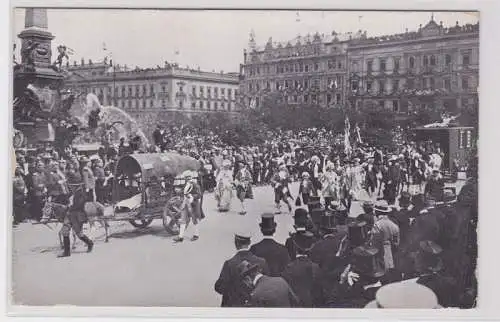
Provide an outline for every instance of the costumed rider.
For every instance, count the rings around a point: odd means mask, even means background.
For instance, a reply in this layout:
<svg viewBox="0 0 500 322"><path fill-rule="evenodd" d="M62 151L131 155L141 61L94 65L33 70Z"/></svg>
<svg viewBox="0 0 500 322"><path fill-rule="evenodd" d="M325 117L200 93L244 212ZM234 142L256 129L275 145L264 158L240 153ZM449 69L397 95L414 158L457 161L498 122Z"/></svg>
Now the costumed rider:
<svg viewBox="0 0 500 322"><path fill-rule="evenodd" d="M183 202L180 208L181 214L179 235L174 240L174 242L178 243L183 241L185 232L190 221L192 220L194 232L191 241L195 241L199 239L198 222L203 218L201 210L201 189L196 179L197 175L196 171L185 170L182 175L186 182L184 188L184 197Z"/></svg>
<svg viewBox="0 0 500 322"><path fill-rule="evenodd" d="M222 169L218 173L216 179L216 184L215 197L217 201L217 207L220 212L224 212L229 211L231 206L233 182L231 167L231 162L228 160L222 160Z"/></svg>
<svg viewBox="0 0 500 322"><path fill-rule="evenodd" d="M282 201L286 203L288 207L288 210L291 214L292 207L288 199L290 198L293 199L290 192L289 185L291 179L285 164L279 164L279 171L275 173L272 179L272 185L274 189L275 196L276 214L281 214L280 207L280 202Z"/></svg>

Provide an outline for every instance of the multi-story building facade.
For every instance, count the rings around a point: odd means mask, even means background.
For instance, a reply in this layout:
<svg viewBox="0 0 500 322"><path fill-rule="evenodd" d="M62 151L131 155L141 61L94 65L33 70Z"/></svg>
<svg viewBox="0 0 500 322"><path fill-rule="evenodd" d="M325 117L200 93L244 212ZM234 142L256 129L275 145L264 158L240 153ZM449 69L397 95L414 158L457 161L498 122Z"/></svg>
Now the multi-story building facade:
<svg viewBox="0 0 500 322"><path fill-rule="evenodd" d="M479 24L460 26L445 28L442 24L438 24L432 19L417 31L393 35L367 38L366 31L342 36L334 34L327 36L317 34L312 37L299 37L285 45L273 43L271 38L264 48L257 48L252 34L248 53L244 51L244 63L240 67L240 87L242 105L248 107L260 107L265 98L274 95L289 104L313 104L323 107L331 107L370 108L376 106L382 106L397 112L405 112L422 107L436 108L443 107L452 110L467 106L477 107L478 101L477 95L479 64Z"/></svg>
<svg viewBox="0 0 500 322"><path fill-rule="evenodd" d="M347 71L347 36L334 33L327 35L310 35L303 37L298 37L291 41L284 43L273 42L271 37L263 48L259 48L255 45L254 36L250 35L249 52L244 51L244 63L240 67L241 81L239 90L243 93L240 98L243 106L259 107L266 98L273 97L287 104L315 105L325 107L343 106L345 99L345 86Z"/></svg>
<svg viewBox="0 0 500 322"><path fill-rule="evenodd" d="M82 58L81 64L67 65L69 76L65 83L65 87L76 91L96 94L103 106L112 105L124 110L133 117L139 120L143 118L160 117L167 115L171 112L180 112L190 115L197 113L210 113L217 112L238 113L237 99L239 87L237 73L225 73L207 72L185 68L181 68L175 64L166 64L162 67L143 69L136 68L132 70L120 65L113 66L105 60L96 64L89 60L86 65Z"/></svg>
<svg viewBox="0 0 500 322"><path fill-rule="evenodd" d="M395 35L353 40L349 43L348 53L349 69L349 88L347 89L349 106L356 108L367 108L378 106L404 113L420 108L444 108L449 111L456 111L465 106L477 107L478 101L477 91L479 78L479 24L460 26L445 28L442 24L438 24L432 19L416 32L407 32Z"/></svg>

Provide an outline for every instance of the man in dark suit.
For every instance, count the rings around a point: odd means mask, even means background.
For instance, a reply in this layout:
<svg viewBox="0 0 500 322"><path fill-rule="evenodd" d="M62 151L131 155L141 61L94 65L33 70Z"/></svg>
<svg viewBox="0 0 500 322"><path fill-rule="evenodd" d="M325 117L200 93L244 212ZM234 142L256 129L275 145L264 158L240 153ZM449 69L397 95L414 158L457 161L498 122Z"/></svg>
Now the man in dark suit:
<svg viewBox="0 0 500 322"><path fill-rule="evenodd" d="M411 217L413 214L411 210L411 195L407 192L402 192L399 201L399 205L401 209L390 214L389 218L396 224L398 225L400 232L400 238L402 245L407 238L410 225Z"/></svg>
<svg viewBox="0 0 500 322"><path fill-rule="evenodd" d="M261 217L260 229L264 237L264 239L250 248L250 252L257 256L265 259L269 267L270 272L270 276L280 276L282 271L290 261L290 258L286 247L275 241L272 236L275 234L277 224L274 220L274 214L270 213L264 213Z"/></svg>
<svg viewBox="0 0 500 322"><path fill-rule="evenodd" d="M438 201L441 201L443 196L444 181L441 175L440 176L440 171L436 169L434 169L432 173L432 175L429 179L425 187L424 194L427 196L431 196Z"/></svg>
<svg viewBox="0 0 500 322"><path fill-rule="evenodd" d="M310 240L316 241L314 234L307 230L307 226L312 227L311 222L308 215L307 210L301 208L295 209L294 218L294 225L295 231L294 233L290 233L290 237L286 240L285 246L288 251L289 256L292 261L296 258L296 241L312 239Z"/></svg>
<svg viewBox="0 0 500 322"><path fill-rule="evenodd" d="M321 307L324 305L323 284L323 273L318 264L314 263L307 255L313 245L314 241L311 239L299 239L294 241L297 252L296 259L289 263L281 275L288 283L299 299L299 306L308 308L317 307Z"/></svg>
<svg viewBox="0 0 500 322"><path fill-rule="evenodd" d="M255 307L298 307L298 298L285 280L281 277L270 277L263 274L259 266L244 260L238 266L238 272L240 277L243 281L243 284L247 286L247 288L253 288L248 301L246 302L246 306Z"/></svg>
<svg viewBox="0 0 500 322"><path fill-rule="evenodd" d="M231 259L225 261L219 277L215 284L215 291L222 295L221 307L240 307L244 306L250 295L250 291L243 282L242 278L238 270L238 266L243 260L259 267L264 274L269 274L269 269L265 260L252 254L249 250L251 241L250 234L245 232L236 233L234 241L237 252Z"/></svg>

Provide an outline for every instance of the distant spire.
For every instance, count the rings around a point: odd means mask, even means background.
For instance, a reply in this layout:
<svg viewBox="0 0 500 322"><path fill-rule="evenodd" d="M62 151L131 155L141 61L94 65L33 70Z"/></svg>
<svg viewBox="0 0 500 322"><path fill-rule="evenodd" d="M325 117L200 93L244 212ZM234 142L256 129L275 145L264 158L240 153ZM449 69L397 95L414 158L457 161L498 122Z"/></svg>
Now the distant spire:
<svg viewBox="0 0 500 322"><path fill-rule="evenodd" d="M249 40L249 47L252 51L253 50L256 48L255 33L253 29L250 31Z"/></svg>
<svg viewBox="0 0 500 322"><path fill-rule="evenodd" d="M434 21L434 12L432 12L431 15L431 21Z"/></svg>

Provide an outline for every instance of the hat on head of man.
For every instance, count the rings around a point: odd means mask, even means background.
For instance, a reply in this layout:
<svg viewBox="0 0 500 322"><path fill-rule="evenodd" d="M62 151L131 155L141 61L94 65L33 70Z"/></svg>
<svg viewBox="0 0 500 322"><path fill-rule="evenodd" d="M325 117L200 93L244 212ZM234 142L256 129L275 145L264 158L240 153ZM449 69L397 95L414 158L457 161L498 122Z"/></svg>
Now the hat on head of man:
<svg viewBox="0 0 500 322"><path fill-rule="evenodd" d="M250 244L251 242L251 235L252 235L250 231L245 229L241 229L237 231L236 231L234 235L235 241L243 244Z"/></svg>
<svg viewBox="0 0 500 322"><path fill-rule="evenodd" d="M382 214L382 215L390 213L392 211L388 204L389 203L385 200L378 200L374 207L376 214Z"/></svg>
<svg viewBox="0 0 500 322"><path fill-rule="evenodd" d="M277 224L274 219L274 214L272 213L263 213L261 216L261 223L259 223L260 228L262 233L264 234L268 234L268 233L272 234L275 232Z"/></svg>
<svg viewBox="0 0 500 322"><path fill-rule="evenodd" d="M355 248L352 253L352 257L351 261L353 271L363 276L373 278L379 278L383 276L385 272L383 266L382 268L383 263L378 260L378 256L379 250L375 247L370 246L366 245L362 245Z"/></svg>
<svg viewBox="0 0 500 322"><path fill-rule="evenodd" d="M352 222L347 225L348 239L350 244L355 247L359 246L365 243L366 239L366 236L365 227L367 223L363 221L361 222Z"/></svg>
<svg viewBox="0 0 500 322"><path fill-rule="evenodd" d="M308 213L306 209L302 208L297 208L294 213L294 227L295 229L300 228L306 228L308 221Z"/></svg>
<svg viewBox="0 0 500 322"><path fill-rule="evenodd" d="M411 194L405 191L403 192L402 192L400 197L399 200L399 204L402 206L407 206L411 204Z"/></svg>
<svg viewBox="0 0 500 322"><path fill-rule="evenodd" d="M257 264L253 264L247 261L248 260L244 260L239 264L238 264L237 268L239 276L243 278L244 277L253 272L258 271L259 267Z"/></svg>

